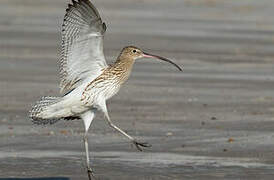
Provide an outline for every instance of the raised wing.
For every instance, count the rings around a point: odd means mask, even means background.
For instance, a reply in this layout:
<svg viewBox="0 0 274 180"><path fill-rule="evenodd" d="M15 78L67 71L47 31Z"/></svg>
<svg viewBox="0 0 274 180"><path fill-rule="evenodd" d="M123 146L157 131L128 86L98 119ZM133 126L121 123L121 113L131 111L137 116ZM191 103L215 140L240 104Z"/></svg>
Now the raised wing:
<svg viewBox="0 0 274 180"><path fill-rule="evenodd" d="M106 68L107 66L103 52L103 36L106 30L106 25L103 23L97 10L92 3L88 0L82 0L76 1L72 0L73 4L69 4L65 14L62 29L62 50L60 66L60 92L64 94L72 90L81 84L86 80L93 80L102 73L102 69Z"/></svg>

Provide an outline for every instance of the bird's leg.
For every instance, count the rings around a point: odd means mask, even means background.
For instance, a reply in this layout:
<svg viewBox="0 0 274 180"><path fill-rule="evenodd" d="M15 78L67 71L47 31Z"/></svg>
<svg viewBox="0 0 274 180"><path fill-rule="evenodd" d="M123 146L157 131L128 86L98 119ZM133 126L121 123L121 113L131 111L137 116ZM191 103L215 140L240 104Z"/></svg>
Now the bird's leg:
<svg viewBox="0 0 274 180"><path fill-rule="evenodd" d="M134 138L129 135L125 132L115 125L114 125L109 116L108 113L106 105L105 106L105 103L103 107L101 107L103 112L104 113L109 125L117 131L129 139L136 147L139 151L142 151L142 148L140 147L151 147L151 145L145 142L139 142Z"/></svg>
<svg viewBox="0 0 274 180"><path fill-rule="evenodd" d="M88 145L87 133L85 133L83 140L84 140L86 155L86 159L87 171L89 180L92 180L91 177L96 178L93 176L93 172L90 166L89 154Z"/></svg>
<svg viewBox="0 0 274 180"><path fill-rule="evenodd" d="M113 128L126 137L134 144L139 151L142 151L142 148L140 147L151 147L151 145L145 142L139 142L134 138L129 135L125 132L112 123L112 122L109 117L110 116L106 116L107 118L108 124Z"/></svg>
<svg viewBox="0 0 274 180"><path fill-rule="evenodd" d="M86 163L88 176L89 180L93 179L92 178L92 176L94 180L95 178L93 174L93 172L90 166L89 154L88 145L88 130L95 115L95 110L91 110L93 111L88 111L85 113L81 115L82 120L83 119L85 127L85 132L83 140L84 141L86 157Z"/></svg>

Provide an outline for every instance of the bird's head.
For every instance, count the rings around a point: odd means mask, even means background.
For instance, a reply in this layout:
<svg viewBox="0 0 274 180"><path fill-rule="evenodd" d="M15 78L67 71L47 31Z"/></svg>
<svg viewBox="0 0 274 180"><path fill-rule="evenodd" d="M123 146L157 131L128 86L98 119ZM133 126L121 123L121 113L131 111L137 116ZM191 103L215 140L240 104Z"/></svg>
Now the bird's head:
<svg viewBox="0 0 274 180"><path fill-rule="evenodd" d="M182 68L172 61L166 58L160 56L154 55L144 52L140 49L136 47L132 46L128 46L124 48L123 47L122 53L121 51L120 57L122 57L126 59L137 60L135 59L146 58L153 58L164 61L171 63L173 65L181 71L182 71Z"/></svg>
<svg viewBox="0 0 274 180"><path fill-rule="evenodd" d="M139 48L132 46L128 46L124 48L123 49L121 53L121 56L126 57L126 58L135 60L143 57L143 53Z"/></svg>

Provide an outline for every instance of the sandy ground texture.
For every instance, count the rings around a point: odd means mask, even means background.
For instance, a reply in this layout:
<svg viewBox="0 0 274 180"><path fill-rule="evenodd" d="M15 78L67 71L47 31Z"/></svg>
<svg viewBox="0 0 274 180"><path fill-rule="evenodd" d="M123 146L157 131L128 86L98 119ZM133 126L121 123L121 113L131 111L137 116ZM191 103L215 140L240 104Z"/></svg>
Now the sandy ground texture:
<svg viewBox="0 0 274 180"><path fill-rule="evenodd" d="M101 113L98 114L90 130L89 139L92 166L98 180L154 180L193 179L202 180L227 179L236 180L240 179L259 180L273 179L274 175L274 50L274 2L267 0L174 0L170 1L162 0L114 0L96 0L95 3L108 27L105 39L105 53L109 63L113 62L122 48L127 45L136 45L149 52L171 58L184 67L182 73L166 63L148 59L139 60L135 65L131 78L116 96L107 103L112 120L120 127L139 140L151 143L152 147L139 153L127 140L109 128ZM61 0L1 0L0 5L0 180L18 178L45 180L86 180L84 148L82 143L83 127L82 121L60 122L52 126L41 127L33 125L28 118L28 112L33 102L46 95L57 96L59 91L58 86L58 52L61 24L67 1Z"/></svg>

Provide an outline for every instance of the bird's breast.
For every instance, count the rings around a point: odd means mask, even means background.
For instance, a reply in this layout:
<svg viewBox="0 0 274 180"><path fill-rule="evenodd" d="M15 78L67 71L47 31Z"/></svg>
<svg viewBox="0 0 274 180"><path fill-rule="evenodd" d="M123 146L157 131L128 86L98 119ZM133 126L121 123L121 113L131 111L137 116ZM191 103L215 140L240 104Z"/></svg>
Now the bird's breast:
<svg viewBox="0 0 274 180"><path fill-rule="evenodd" d="M102 95L104 96L106 100L110 98L116 94L117 94L120 89L121 85L118 81L119 80L113 79L111 80L110 80L107 82L105 82L106 86L103 87L101 91Z"/></svg>
<svg viewBox="0 0 274 180"><path fill-rule="evenodd" d="M99 82L94 82L90 84L87 85L82 94L81 100L85 105L90 106L91 106L97 103L98 100L103 98L104 99L106 100L117 94L120 88L120 84L121 85L117 79L113 78L109 78Z"/></svg>
<svg viewBox="0 0 274 180"><path fill-rule="evenodd" d="M131 68L126 69L122 67L118 66L112 66L107 69L97 78L88 84L84 90L82 94L81 101L86 105L91 106L95 104L97 100L102 98L106 100L117 94L121 86L128 78L130 74L131 70Z"/></svg>

